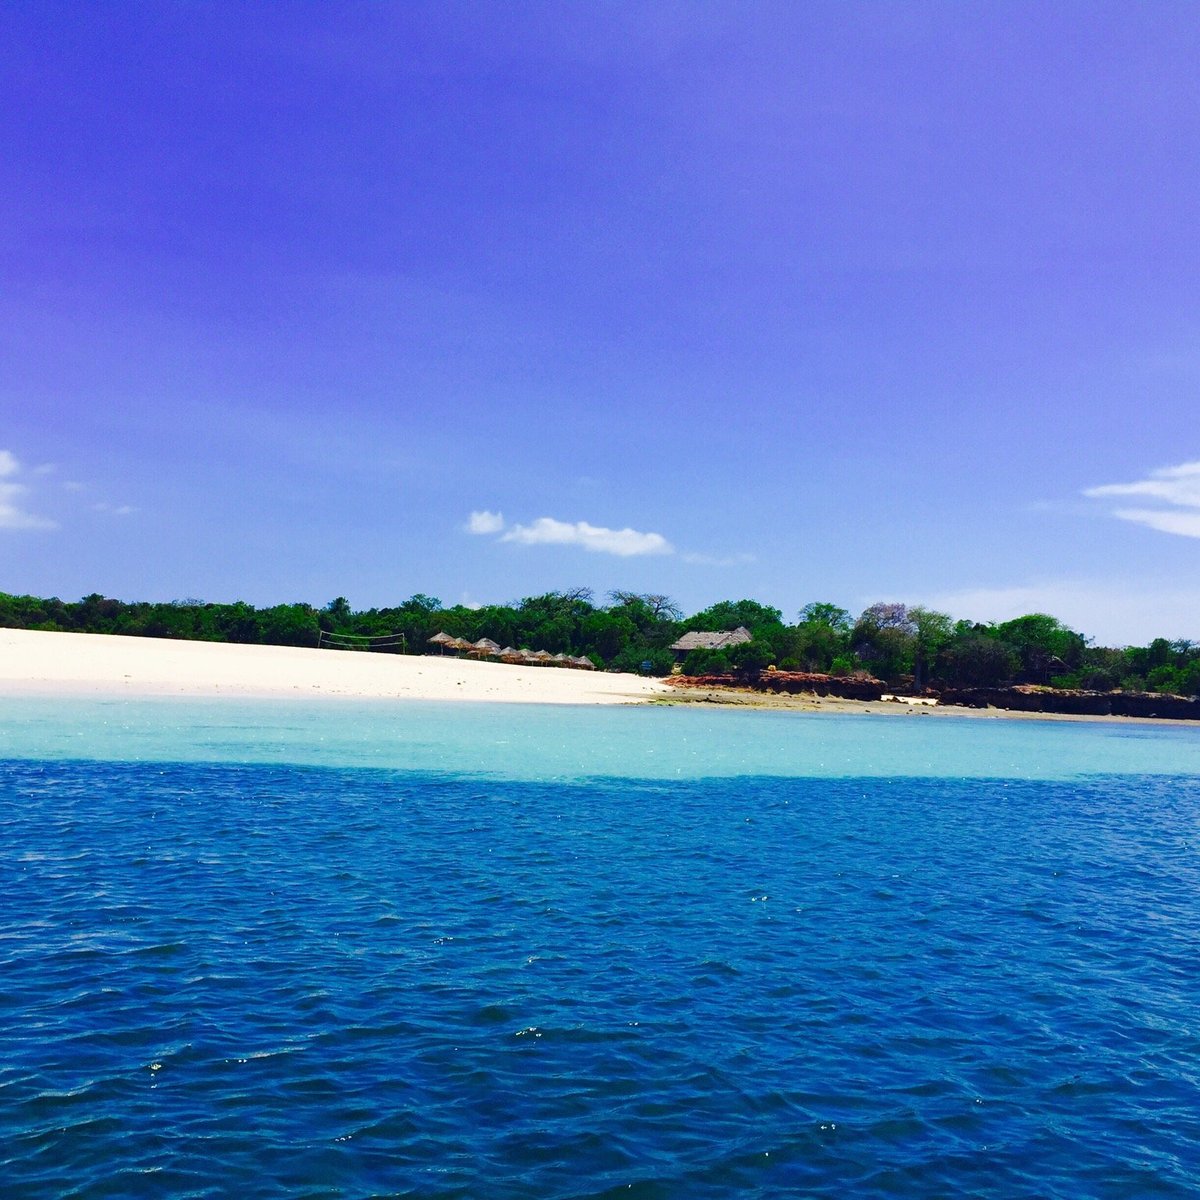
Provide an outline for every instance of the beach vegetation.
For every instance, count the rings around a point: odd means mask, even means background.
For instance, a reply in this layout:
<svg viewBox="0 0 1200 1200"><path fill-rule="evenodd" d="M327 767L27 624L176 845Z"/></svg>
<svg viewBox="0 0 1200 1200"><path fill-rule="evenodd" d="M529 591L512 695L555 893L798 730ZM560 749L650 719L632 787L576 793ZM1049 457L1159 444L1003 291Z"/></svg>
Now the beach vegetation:
<svg viewBox="0 0 1200 1200"><path fill-rule="evenodd" d="M748 599L735 601L723 601L713 605L689 618L686 624L689 628L719 631L731 631L741 627L748 629L754 637L770 636L783 628L782 610Z"/></svg>
<svg viewBox="0 0 1200 1200"><path fill-rule="evenodd" d="M1048 683L1052 676L1077 671L1083 664L1087 643L1085 638L1052 616L1035 612L994 626L993 635L1013 649L1019 660L1019 682Z"/></svg>
<svg viewBox="0 0 1200 1200"><path fill-rule="evenodd" d="M1015 651L1001 640L988 634L986 627L960 622L948 643L942 647L937 660L937 675L961 686L976 687L994 687L1012 682L1018 669L1018 659Z"/></svg>
<svg viewBox="0 0 1200 1200"><path fill-rule="evenodd" d="M753 674L763 670L774 662L775 656L771 644L763 640L755 639L733 646L726 652L735 672L742 674Z"/></svg>
<svg viewBox="0 0 1200 1200"><path fill-rule="evenodd" d="M419 592L394 606L358 610L342 595L319 608L301 601L259 608L247 602L215 603L192 599L163 602L128 602L93 593L77 601L0 593L0 627L307 647L316 646L322 631L364 638L388 636L393 652L443 653L429 638L440 632L471 643L488 637L498 644L589 658L600 669L668 675L676 665L671 646L685 631L749 629L751 640L725 650L691 650L680 667L687 674L749 673L769 667L845 676L864 671L898 686L998 687L1011 684L1200 695L1200 642L1159 637L1140 647L1101 647L1050 614L1033 613L995 624L953 620L946 613L896 602L872 604L853 620L847 610L829 602L812 602L799 609L796 624L785 623L780 609L748 599L722 601L688 617L666 594L613 591L600 603L587 587L538 594L505 604L444 606L439 598Z"/></svg>
<svg viewBox="0 0 1200 1200"><path fill-rule="evenodd" d="M876 677L887 680L912 673L917 641L917 625L905 604L880 602L869 606L859 617L850 633L850 648L858 663Z"/></svg>
<svg viewBox="0 0 1200 1200"><path fill-rule="evenodd" d="M954 629L953 619L947 614L920 606L913 606L906 611L913 633L912 656L913 664L914 688L919 691L923 686L939 655L952 641Z"/></svg>
<svg viewBox="0 0 1200 1200"><path fill-rule="evenodd" d="M826 602L809 602L799 612L800 624L825 627L847 634L853 628L853 619L849 611L834 604Z"/></svg>
<svg viewBox="0 0 1200 1200"><path fill-rule="evenodd" d="M847 654L853 619L848 611L834 604L823 602L811 602L800 610L798 623L793 629L793 637L785 652L797 660L804 671L831 674L835 660Z"/></svg>
<svg viewBox="0 0 1200 1200"><path fill-rule="evenodd" d="M734 667L728 654L725 650L695 649L688 653L683 664L683 674L694 676L730 673Z"/></svg>

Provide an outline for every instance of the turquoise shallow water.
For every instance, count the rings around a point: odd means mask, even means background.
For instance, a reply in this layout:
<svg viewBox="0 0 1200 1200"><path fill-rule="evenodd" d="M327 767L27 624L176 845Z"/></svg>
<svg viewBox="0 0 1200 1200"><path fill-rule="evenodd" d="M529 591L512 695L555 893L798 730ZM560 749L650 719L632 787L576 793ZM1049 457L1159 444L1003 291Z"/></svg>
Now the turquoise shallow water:
<svg viewBox="0 0 1200 1200"><path fill-rule="evenodd" d="M586 707L403 702L205 701L174 699L123 701L0 698L0 757L126 761L269 763L439 771L526 780L599 778L676 779L748 775L828 778L849 776L1068 779L1088 774L1154 773L1200 775L1200 729L1124 723L1073 723L922 715L878 716L711 710L694 707Z"/></svg>
<svg viewBox="0 0 1200 1200"><path fill-rule="evenodd" d="M695 711L91 701L0 706L0 1193L7 1197L358 1197L1193 1196L1200 1186L1200 771L1200 738L1192 729Z"/></svg>

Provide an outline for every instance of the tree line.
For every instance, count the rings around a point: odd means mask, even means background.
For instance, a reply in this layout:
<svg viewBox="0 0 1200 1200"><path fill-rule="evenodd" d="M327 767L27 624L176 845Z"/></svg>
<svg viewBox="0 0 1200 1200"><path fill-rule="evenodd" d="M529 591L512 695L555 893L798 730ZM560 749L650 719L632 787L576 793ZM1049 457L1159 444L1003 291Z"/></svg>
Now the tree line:
<svg viewBox="0 0 1200 1200"><path fill-rule="evenodd" d="M431 652L428 639L439 630L472 641L486 636L501 644L590 657L599 668L667 675L676 661L670 646L686 631L748 629L751 639L726 650L693 650L681 665L686 674L748 673L768 668L840 675L862 672L918 688L931 684L976 687L1023 683L1097 690L1154 691L1192 696L1200 693L1200 643L1159 638L1142 647L1105 648L1047 614L1031 614L995 624L963 621L925 607L891 603L873 604L855 618L849 611L827 601L806 604L790 624L779 609L750 600L722 601L688 617L668 596L616 591L599 603L588 588L532 596L507 605L444 607L439 599L418 593L397 606L355 611L343 596L320 608L302 602L260 608L241 602L221 604L188 599L163 603L121 601L94 594L75 602L0 593L0 627L246 643L316 647L322 631L366 637L402 633L409 653Z"/></svg>

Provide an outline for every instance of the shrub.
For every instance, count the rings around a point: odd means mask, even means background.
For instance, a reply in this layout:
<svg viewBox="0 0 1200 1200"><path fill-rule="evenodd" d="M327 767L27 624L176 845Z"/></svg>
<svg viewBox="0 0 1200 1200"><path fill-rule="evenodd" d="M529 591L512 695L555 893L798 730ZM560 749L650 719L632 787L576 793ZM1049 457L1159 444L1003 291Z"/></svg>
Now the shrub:
<svg viewBox="0 0 1200 1200"><path fill-rule="evenodd" d="M1101 668L1099 669L1085 669L1079 673L1080 677L1079 686L1087 690L1104 691L1110 691L1118 686L1118 679L1114 672Z"/></svg>
<svg viewBox="0 0 1200 1200"><path fill-rule="evenodd" d="M735 646L731 649L728 656L735 670L743 674L752 674L763 670L773 661L774 657L771 647L761 641L753 640Z"/></svg>
<svg viewBox="0 0 1200 1200"><path fill-rule="evenodd" d="M968 631L944 648L938 659L938 671L951 683L977 687L995 686L1011 680L1018 667L1017 656L1013 650L993 637Z"/></svg>
<svg viewBox="0 0 1200 1200"><path fill-rule="evenodd" d="M1151 691L1166 693L1176 693L1181 691L1184 685L1179 671L1171 665L1162 665L1151 670L1147 675L1147 683Z"/></svg>
<svg viewBox="0 0 1200 1200"><path fill-rule="evenodd" d="M690 652L685 659L683 666L683 673L689 675L727 674L731 672L732 666L729 657L724 651L718 650L697 649Z"/></svg>

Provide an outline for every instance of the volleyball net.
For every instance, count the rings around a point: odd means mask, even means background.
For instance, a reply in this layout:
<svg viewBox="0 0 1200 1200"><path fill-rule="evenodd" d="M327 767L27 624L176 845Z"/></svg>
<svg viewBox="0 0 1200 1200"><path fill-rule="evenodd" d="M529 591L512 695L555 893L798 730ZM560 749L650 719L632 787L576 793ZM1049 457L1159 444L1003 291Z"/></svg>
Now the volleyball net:
<svg viewBox="0 0 1200 1200"><path fill-rule="evenodd" d="M397 633L377 635L360 635L331 632L320 630L318 640L318 648L372 651L396 653L406 653L406 640L404 633Z"/></svg>

